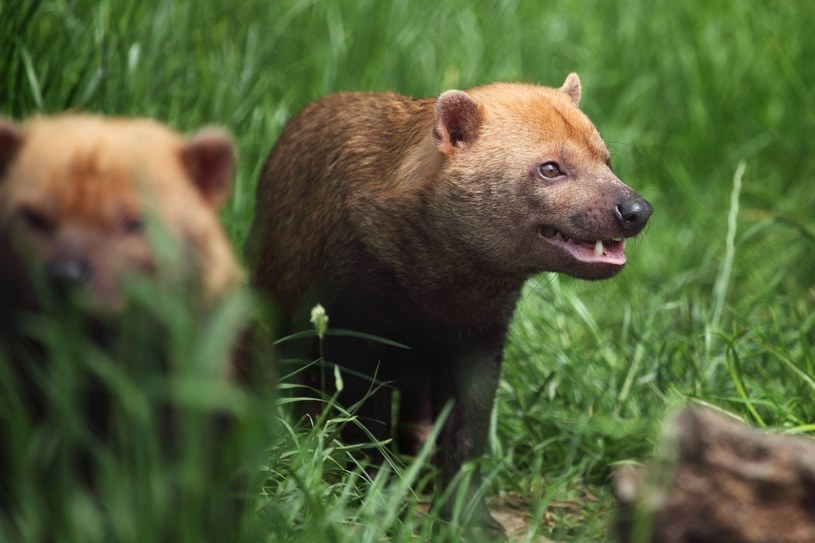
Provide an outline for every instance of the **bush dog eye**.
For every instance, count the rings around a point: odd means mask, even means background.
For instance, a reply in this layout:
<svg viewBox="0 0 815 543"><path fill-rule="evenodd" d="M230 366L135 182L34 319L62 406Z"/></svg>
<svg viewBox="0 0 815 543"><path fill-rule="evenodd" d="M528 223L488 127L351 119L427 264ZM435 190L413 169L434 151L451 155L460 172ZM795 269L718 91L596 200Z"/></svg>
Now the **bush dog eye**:
<svg viewBox="0 0 815 543"><path fill-rule="evenodd" d="M539 170L540 174L545 178L549 179L553 179L563 174L559 166L556 162L547 162L540 165Z"/></svg>
<svg viewBox="0 0 815 543"><path fill-rule="evenodd" d="M40 234L49 234L54 232L56 228L55 222L43 213L30 206L25 206L20 209L20 215L28 227L32 230Z"/></svg>
<svg viewBox="0 0 815 543"><path fill-rule="evenodd" d="M144 229L144 222L142 216L133 216L125 219L122 226L123 230L126 235L138 235L143 233Z"/></svg>

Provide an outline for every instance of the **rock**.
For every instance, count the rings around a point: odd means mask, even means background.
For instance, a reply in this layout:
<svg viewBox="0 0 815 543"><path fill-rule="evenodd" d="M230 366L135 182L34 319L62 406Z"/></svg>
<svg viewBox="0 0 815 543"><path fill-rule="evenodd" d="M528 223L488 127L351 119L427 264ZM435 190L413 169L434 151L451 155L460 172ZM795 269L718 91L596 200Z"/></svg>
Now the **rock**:
<svg viewBox="0 0 815 543"><path fill-rule="evenodd" d="M645 468L623 467L615 475L614 485L619 505L618 534L622 542L685 543L815 543L815 440L807 438L764 434L721 414L699 408L688 408L681 411L670 426L661 454Z"/></svg>

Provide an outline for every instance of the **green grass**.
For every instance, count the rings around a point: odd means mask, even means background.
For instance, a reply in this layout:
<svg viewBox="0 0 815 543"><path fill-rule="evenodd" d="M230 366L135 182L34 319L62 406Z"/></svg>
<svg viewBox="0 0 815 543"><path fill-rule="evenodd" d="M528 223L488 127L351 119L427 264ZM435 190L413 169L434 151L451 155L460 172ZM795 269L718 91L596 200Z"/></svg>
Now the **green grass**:
<svg viewBox="0 0 815 543"><path fill-rule="evenodd" d="M288 118L307 102L327 93L347 89L390 90L421 97L496 80L524 80L558 86L569 71L579 71L584 87L582 105L612 148L616 173L650 200L656 211L645 234L631 247L629 268L612 281L592 284L546 274L528 282L508 342L489 454L483 463L491 496L517 492L529 505L533 532L562 542L607 540L613 504L607 485L617 463L643 460L652 451L663 416L676 406L699 401L731 412L758 426L805 434L815 434L815 159L811 150L815 135L815 12L804 3L771 1L758 8L751 2L549 1L305 1L179 2L6 0L0 3L0 114L17 118L72 109L112 114L153 116L185 132L206 124L226 125L236 137L241 162L232 198L222 218L239 252L250 221L258 167ZM410 540L412 533L428 535L428 522L402 503L421 493L429 475L410 463L369 482L335 434L343 419L324 420L314 431L294 427L282 408L274 408L244 435L248 451L262 435L264 456L253 465L249 495L254 508L237 533L248 541L353 541ZM194 504L177 510L166 486L153 482L153 501L132 490L111 458L111 498L107 508L76 496L69 477L59 473L30 491L30 504L18 524L32 542L51 518L62 518L54 539L70 541L149 540L142 535L171 534L185 541L202 541L207 513ZM170 318L166 324L181 345L212 333ZM196 464L184 468L140 462L139 480L159 480ZM1 420L19 420L19 432L34 431L13 410ZM12 524L0 522L0 540L12 540ZM206 488L206 476L190 474L193 490ZM67 432L71 416L52 423ZM130 391L136 376L119 379ZM55 498L43 506L40 492Z"/></svg>

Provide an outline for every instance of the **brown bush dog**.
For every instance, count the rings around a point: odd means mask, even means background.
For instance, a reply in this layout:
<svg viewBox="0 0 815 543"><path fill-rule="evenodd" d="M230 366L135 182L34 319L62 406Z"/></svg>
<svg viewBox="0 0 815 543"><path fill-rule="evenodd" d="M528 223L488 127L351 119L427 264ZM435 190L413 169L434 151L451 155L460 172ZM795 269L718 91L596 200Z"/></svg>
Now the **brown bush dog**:
<svg viewBox="0 0 815 543"><path fill-rule="evenodd" d="M160 272L144 226L151 220L158 220L183 253L182 280L191 284L203 307L211 307L219 298L244 283L243 273L218 220L217 209L229 192L235 164L235 151L229 135L217 129L207 129L187 138L152 120L107 118L88 115L67 115L33 118L20 125L0 119L0 335L0 361L10 363L28 412L35 422L45 417L45 392L30 366L49 364L44 348L19 327L20 316L52 309L44 301L37 283L46 285L65 305L74 304L91 316L88 336L101 347L109 347L109 318L122 314L127 303L123 283L134 276L151 277ZM110 396L93 385L88 387L87 412L88 425L100 435L107 435ZM225 359L223 371L225 378L237 373ZM8 460L2 458L4 443L0 440L0 473ZM88 471L87 483L93 479L84 461L79 471ZM3 480L0 474L0 505L3 501ZM0 420L14 414L0 413ZM101 340L95 332L102 327Z"/></svg>
<svg viewBox="0 0 815 543"><path fill-rule="evenodd" d="M450 90L433 99L415 100L393 94L348 93L328 96L310 105L290 121L263 166L257 190L256 213L247 244L253 283L270 294L282 311L284 333L306 328L310 308L320 302L326 309L331 326L380 336L408 345L409 350L348 337L326 336L324 346L325 359L346 369L340 401L349 407L373 391L356 413L376 438L391 438L391 392L399 390L399 443L409 449L415 445L414 425L435 418L451 399L454 405L439 439L436 457L445 487L451 483L465 461L483 454L507 330L524 280L541 271L560 272L584 279L604 279L619 273L626 261L624 240L641 232L652 212L651 205L619 180L611 170L609 151L591 121L578 109L582 86L573 72L559 89L523 84L495 83L465 91ZM475 514L473 526L501 532L482 502ZM306 372L306 383L319 389L319 371ZM364 433L349 425L347 439L365 439ZM392 386L376 388L370 384L373 378ZM446 503L441 512L449 517L453 506Z"/></svg>

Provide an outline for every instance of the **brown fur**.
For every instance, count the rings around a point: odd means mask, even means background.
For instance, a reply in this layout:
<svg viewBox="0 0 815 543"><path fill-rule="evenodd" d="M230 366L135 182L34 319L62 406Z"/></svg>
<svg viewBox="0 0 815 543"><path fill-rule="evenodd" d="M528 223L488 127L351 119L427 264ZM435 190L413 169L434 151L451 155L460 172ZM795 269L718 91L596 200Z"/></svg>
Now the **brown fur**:
<svg viewBox="0 0 815 543"><path fill-rule="evenodd" d="M258 186L256 214L248 242L254 284L269 292L282 309L286 333L306 327L309 309L318 302L326 307L331 326L379 335L411 346L409 352L348 338L326 337L324 352L329 362L391 384L400 392L400 422L409 425L438 415L448 400L456 403L440 437L438 458L444 484L450 484L462 462L482 453L500 367L504 338L523 281L539 271L561 272L587 279L609 278L623 267L619 238L638 234L651 212L650 206L611 172L609 152L590 120L577 108L582 88L575 73L558 89L522 84L497 83L465 91L447 91L436 99L415 100L392 94L337 94L309 105L288 124L262 170ZM390 438L390 389L380 389L359 408L358 415L376 437ZM348 371L340 399L346 406L358 402L372 387ZM598 239L615 258L574 257L575 251L588 255ZM565 175L545 180L538 167L557 161ZM582 242L562 249L551 241L555 234ZM334 381L311 373L305 377L308 385ZM478 523L494 526L482 506L476 513ZM351 427L346 438L365 438Z"/></svg>

